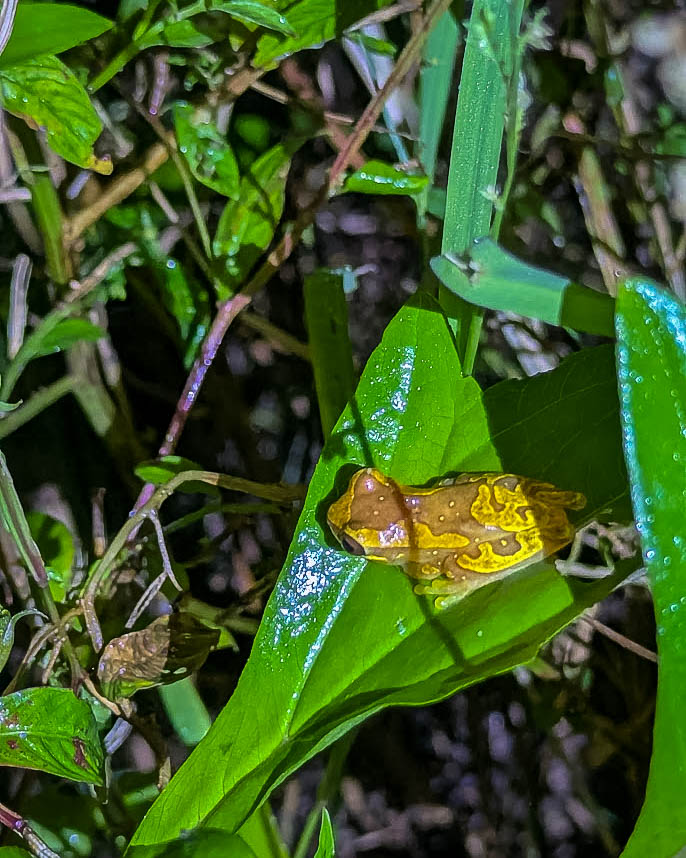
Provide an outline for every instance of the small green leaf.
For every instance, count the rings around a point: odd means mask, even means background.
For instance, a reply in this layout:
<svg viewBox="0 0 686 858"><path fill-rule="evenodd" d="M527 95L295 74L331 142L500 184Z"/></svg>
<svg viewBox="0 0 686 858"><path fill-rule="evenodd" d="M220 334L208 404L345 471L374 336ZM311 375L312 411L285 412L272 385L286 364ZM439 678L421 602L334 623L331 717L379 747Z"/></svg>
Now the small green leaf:
<svg viewBox="0 0 686 858"><path fill-rule="evenodd" d="M290 25L286 17L276 10L274 5L258 0L212 0L208 10L225 12L233 17L248 23L256 24L265 28L290 36L295 36L296 32Z"/></svg>
<svg viewBox="0 0 686 858"><path fill-rule="evenodd" d="M177 102L174 108L174 120L179 149L188 163L192 173L197 180L221 195L236 199L239 193L240 182L238 166L232 149L211 119L186 102Z"/></svg>
<svg viewBox="0 0 686 858"><path fill-rule="evenodd" d="M54 56L46 55L0 70L0 99L4 108L14 115L25 120L30 126L45 129L48 143L55 152L78 166L106 174L112 171L111 162L98 159L93 152L93 145L100 134L102 126L84 88L67 66Z"/></svg>
<svg viewBox="0 0 686 858"><path fill-rule="evenodd" d="M273 64L275 60L288 56L299 50L320 46L325 42L340 35L355 22L369 14L388 5L392 0L323 0L278 0L275 7L287 13L289 26L298 35L287 37L273 33L265 33L258 41L256 54L252 64L257 67Z"/></svg>
<svg viewBox="0 0 686 858"><path fill-rule="evenodd" d="M0 401L0 413L7 413L11 412L15 410L22 405L23 400L19 400L19 401L15 403L11 403Z"/></svg>
<svg viewBox="0 0 686 858"><path fill-rule="evenodd" d="M427 186L429 179L424 175L411 175L388 164L374 160L369 160L360 168L347 178L343 187L343 192L355 192L371 194L392 195L410 195L419 193Z"/></svg>
<svg viewBox="0 0 686 858"><path fill-rule="evenodd" d="M178 473L189 470L202 470L201 466L193 461L177 455L168 455L157 459L149 460L139 463L134 470L135 475L144 481L156 485L162 485L167 482ZM200 493L215 496L219 494L218 487L198 481L190 481L180 486L178 490L187 493Z"/></svg>
<svg viewBox="0 0 686 858"><path fill-rule="evenodd" d="M335 843L333 829L329 813L327 809L323 807L322 814L321 825L319 837L318 848L313 858L334 858L335 854Z"/></svg>
<svg viewBox="0 0 686 858"><path fill-rule="evenodd" d="M190 368L197 354L210 322L210 310L207 292L188 273L185 267L173 258L167 258L162 268L163 301L169 311L177 321L183 346L183 362L186 369Z"/></svg>
<svg viewBox="0 0 686 858"><path fill-rule="evenodd" d="M397 47L392 42L373 37L364 32L358 30L346 34L346 39L359 45L369 52L382 56L395 57L398 51Z"/></svg>
<svg viewBox="0 0 686 858"><path fill-rule="evenodd" d="M36 615L44 617L42 613L34 609L24 610L12 616L5 608L0 607L0 672L4 669L12 649L14 642L14 632L17 621L25 616Z"/></svg>
<svg viewBox="0 0 686 858"><path fill-rule="evenodd" d="M56 602L61 603L65 601L71 583L74 558L74 547L73 536L64 523L45 514L35 511L27 513L27 520L33 537L45 562L51 593Z"/></svg>
<svg viewBox="0 0 686 858"><path fill-rule="evenodd" d="M41 687L27 689L0 697L0 765L27 768L46 772L77 781L102 785L104 756L99 740L95 720L88 704L74 695L72 691L60 688Z"/></svg>
<svg viewBox="0 0 686 858"><path fill-rule="evenodd" d="M686 683L686 523L683 512L686 495L686 307L667 291L648 280L630 279L620 286L617 298L617 365L625 455L631 480L632 501L653 597L657 630L658 662L658 683L652 753L645 802L622 858L672 858L686 846L686 817L683 812L683 797L686 792L686 725L683 708Z"/></svg>
<svg viewBox="0 0 686 858"><path fill-rule="evenodd" d="M63 3L39 3L21 2L18 6L10 38L0 57L0 69L22 64L28 60L48 54L57 54L98 36L110 29L114 25L111 21L85 8Z"/></svg>
<svg viewBox="0 0 686 858"><path fill-rule="evenodd" d="M226 34L224 28L216 26L214 22L205 17L197 16L196 18L178 21L170 20L164 20L143 34L135 44L138 51L155 46L165 46L177 48L198 48L205 47L224 38Z"/></svg>
<svg viewBox="0 0 686 858"><path fill-rule="evenodd" d="M0 847L0 858L33 858L33 854L19 847L11 846L7 847Z"/></svg>
<svg viewBox="0 0 686 858"><path fill-rule="evenodd" d="M46 334L37 345L35 357L43 356L66 350L79 341L95 342L105 335L105 330L85 319L77 318L69 318L61 321Z"/></svg>
<svg viewBox="0 0 686 858"><path fill-rule="evenodd" d="M328 437L354 390L354 373L352 351L348 330L348 312L341 274L323 269L306 276L304 288L305 312L311 358L324 437Z"/></svg>
<svg viewBox="0 0 686 858"><path fill-rule="evenodd" d="M566 278L524 262L504 250L487 237L474 240L468 259L461 260L446 254L431 259L431 267L443 285L468 302L482 307L517 313L521 315L539 319L554 325L570 327L585 332L612 337L614 333L613 318L615 301L611 296L574 283Z"/></svg>
<svg viewBox="0 0 686 858"><path fill-rule="evenodd" d="M255 161L242 179L238 199L227 203L220 218L213 243L214 256L225 258L227 274L223 279L229 291L219 299L225 299L240 283L272 240L283 211L286 181L292 156L301 143L292 141L272 147Z"/></svg>

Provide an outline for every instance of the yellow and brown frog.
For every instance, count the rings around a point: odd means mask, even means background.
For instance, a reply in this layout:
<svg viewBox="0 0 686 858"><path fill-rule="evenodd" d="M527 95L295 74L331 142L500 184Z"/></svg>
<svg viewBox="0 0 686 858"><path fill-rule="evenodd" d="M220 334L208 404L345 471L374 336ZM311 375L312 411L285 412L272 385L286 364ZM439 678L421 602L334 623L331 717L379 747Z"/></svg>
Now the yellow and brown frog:
<svg viewBox="0 0 686 858"><path fill-rule="evenodd" d="M345 493L328 508L327 517L330 528L344 549L352 554L399 566L411 578L426 582L415 587L415 592L449 596L442 604L465 595L476 588L554 553L574 539L575 529L567 518L566 509L582 509L587 500L580 492L560 490L551 484L512 474L483 472L462 474L427 489L401 485L375 468L364 468L353 475Z"/></svg>

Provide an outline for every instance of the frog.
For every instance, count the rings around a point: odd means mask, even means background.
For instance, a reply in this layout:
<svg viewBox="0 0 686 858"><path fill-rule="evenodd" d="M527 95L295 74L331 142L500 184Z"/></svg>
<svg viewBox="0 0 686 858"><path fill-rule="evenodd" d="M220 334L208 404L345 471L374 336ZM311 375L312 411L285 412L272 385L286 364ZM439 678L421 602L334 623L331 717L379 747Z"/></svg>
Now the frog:
<svg viewBox="0 0 686 858"><path fill-rule="evenodd" d="M419 595L434 595L436 607L446 607L484 584L497 580L553 554L574 540L576 530L565 510L581 510L587 500L581 492L559 489L550 483L510 473L490 472L469 472L446 478L426 487L402 485L376 468L368 466L353 473L346 490L327 510L327 524L342 548L350 554L398 567L416 582L414 589Z"/></svg>

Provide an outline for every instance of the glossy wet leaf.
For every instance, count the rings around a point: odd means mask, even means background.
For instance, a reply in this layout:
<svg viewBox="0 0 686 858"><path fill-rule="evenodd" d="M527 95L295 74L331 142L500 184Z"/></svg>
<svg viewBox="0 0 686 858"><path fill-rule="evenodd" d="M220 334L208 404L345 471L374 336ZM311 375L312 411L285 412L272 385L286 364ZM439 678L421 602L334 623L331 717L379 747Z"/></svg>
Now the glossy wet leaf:
<svg viewBox="0 0 686 858"><path fill-rule="evenodd" d="M18 5L10 38L0 57L0 68L6 68L46 54L57 54L98 36L110 29L113 25L111 21L85 8L64 3L38 3L22 2Z"/></svg>
<svg viewBox="0 0 686 858"><path fill-rule="evenodd" d="M488 238L475 240L466 259L451 258L448 254L436 257L431 261L432 270L446 287L465 300L482 307L504 311L539 319L554 325L570 327L577 330L610 337L614 336L614 299L606 293L602 293L573 282L550 271L544 270L520 260Z"/></svg>
<svg viewBox="0 0 686 858"><path fill-rule="evenodd" d="M27 519L31 532L46 566L51 593L56 602L61 603L65 600L71 581L75 550L73 536L64 523L40 512L33 511L27 514Z"/></svg>
<svg viewBox="0 0 686 858"><path fill-rule="evenodd" d="M533 658L542 644L583 609L609 591L617 579L591 585L562 578L550 563L534 565L479 591L448 610L437 613L431 602L416 596L408 579L396 568L371 563L340 551L324 522L327 506L343 492L352 470L373 463L403 483L418 484L461 468L469 460L471 468L513 470L517 462L501 456L489 438L489 414L475 380L463 378L448 324L434 301L419 294L395 317L369 361L352 402L333 431L315 471L287 561L268 604L248 662L231 699L206 736L152 808L134 836L133 844L155 843L201 823L234 831L279 782L307 759L373 713L389 705L421 704L441 699L466 686ZM564 454L536 465L527 476L552 478L557 485L590 494L602 463L593 459L594 452L559 437ZM559 400L566 373L562 369L550 374L545 400L537 403L553 434L556 418L575 436L581 436L589 413L580 413L578 399ZM618 451L620 446L616 396L596 432L611 433ZM556 478L556 464L564 459L565 467L578 472L570 484ZM512 421L511 430L523 446L529 427ZM605 499L596 491L594 503L602 508ZM209 782L205 774L211 765L216 776ZM519 382L522 398L529 382Z"/></svg>
<svg viewBox="0 0 686 858"><path fill-rule="evenodd" d="M324 437L328 437L354 390L354 373L352 351L348 330L348 313L343 284L343 276L337 272L321 269L306 277L304 287L305 314L310 352Z"/></svg>
<svg viewBox="0 0 686 858"><path fill-rule="evenodd" d="M103 785L103 752L99 740L94 717L87 703L79 699L69 689L40 687L27 689L0 697L0 765L35 769L73 780Z"/></svg>
<svg viewBox="0 0 686 858"><path fill-rule="evenodd" d="M619 288L617 300L617 360L625 454L631 479L633 505L655 607L658 653L658 684L652 755L645 802L635 829L623 853L623 858L671 858L686 846L686 818L683 812L683 796L686 791L686 723L684 719L684 691L686 687L686 522L684 518L686 475L686 307L667 292L650 281L630 280Z"/></svg>
<svg viewBox="0 0 686 858"><path fill-rule="evenodd" d="M375 11L389 4L390 0L347 0L343 4L337 0L278 0L276 7L279 11L287 15L289 25L297 35L289 38L272 33L266 33L258 40L256 54L252 64L258 67L273 64L274 60L287 56L301 49L317 47L339 35L358 20Z"/></svg>
<svg viewBox="0 0 686 858"><path fill-rule="evenodd" d="M236 199L238 195L240 180L238 166L233 151L226 138L217 128L208 115L201 113L191 105L185 102L177 102L174 108L174 124L180 151L185 158L194 177L200 182L223 196Z"/></svg>
<svg viewBox="0 0 686 858"><path fill-rule="evenodd" d="M208 8L213 11L221 11L247 23L256 24L270 30L273 30L286 35L295 36L296 32L291 26L286 16L277 10L272 3L259 0L212 0Z"/></svg>
<svg viewBox="0 0 686 858"><path fill-rule="evenodd" d="M3 106L7 111L24 120L32 127L44 129L50 147L66 160L78 166L106 174L112 173L112 162L97 159L93 151L93 145L99 136L102 126L84 88L67 66L54 56L45 55L0 70L0 98Z"/></svg>
<svg viewBox="0 0 686 858"><path fill-rule="evenodd" d="M335 845L333 829L328 811L325 807L322 811L321 827L320 829L318 847L316 852L313 858L334 858L335 852Z"/></svg>
<svg viewBox="0 0 686 858"><path fill-rule="evenodd" d="M238 200L228 202L220 217L213 243L214 256L223 258L226 270L223 280L231 291L237 288L265 249L270 244L282 215L285 196L285 186L292 156L300 144L293 142L287 142L273 147L263 154L250 166L241 180Z"/></svg>
<svg viewBox="0 0 686 858"><path fill-rule="evenodd" d="M542 373L524 381L506 380L484 391L484 402L488 415L490 438L506 468L515 473L532 474L563 487L581 488L587 499L587 507L577 512L570 512L570 519L579 525L598 517L601 521L632 522L628 483L620 441L621 435L616 388L615 365L612 345L587 348L566 358L554 372ZM480 449L465 457L463 465L466 470L478 470L483 455ZM594 439L592 445L586 442L589 431Z"/></svg>
<svg viewBox="0 0 686 858"><path fill-rule="evenodd" d="M369 160L360 168L347 178L343 187L343 192L356 192L369 194L392 195L411 195L420 193L427 185L429 180L426 175L413 175L381 161Z"/></svg>

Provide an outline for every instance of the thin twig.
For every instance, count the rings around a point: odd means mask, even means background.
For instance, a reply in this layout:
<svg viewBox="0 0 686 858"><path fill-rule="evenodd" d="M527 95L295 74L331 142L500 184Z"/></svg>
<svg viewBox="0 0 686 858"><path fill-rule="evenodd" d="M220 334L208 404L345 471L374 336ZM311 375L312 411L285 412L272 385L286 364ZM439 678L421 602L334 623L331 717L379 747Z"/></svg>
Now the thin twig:
<svg viewBox="0 0 686 858"><path fill-rule="evenodd" d="M139 529L143 521L158 510L166 499L171 496L176 489L185 482L198 481L226 489L245 493L276 502L286 503L301 499L304 494L304 487L263 484L240 478L212 472L191 470L179 473L163 485L157 488L144 503L129 518L115 536L99 563L94 569L81 594L81 604L87 628L95 649L98 653L102 648L103 643L102 632L95 611L95 599L102 584L108 578L120 552L125 546L131 534Z"/></svg>
<svg viewBox="0 0 686 858"><path fill-rule="evenodd" d="M592 626L597 631L624 648L645 659L655 663L658 661L657 654L651 650L646 648L618 632L592 617L582 613L580 618Z"/></svg>
<svg viewBox="0 0 686 858"><path fill-rule="evenodd" d="M64 226L65 241L69 244L73 244L82 233L100 219L107 211L120 203L141 186L170 156L167 147L160 143L155 143L148 150L141 165L112 181L93 203L80 211L70 219L65 219Z"/></svg>

